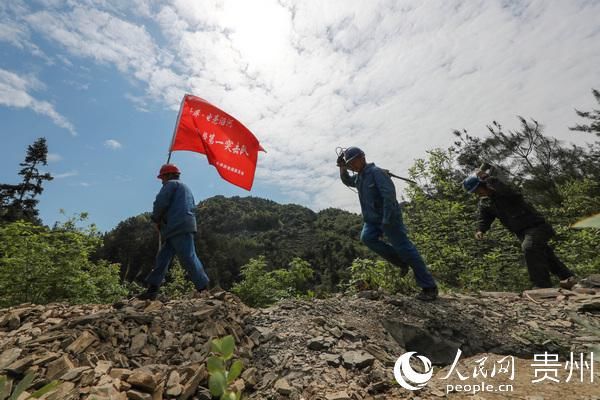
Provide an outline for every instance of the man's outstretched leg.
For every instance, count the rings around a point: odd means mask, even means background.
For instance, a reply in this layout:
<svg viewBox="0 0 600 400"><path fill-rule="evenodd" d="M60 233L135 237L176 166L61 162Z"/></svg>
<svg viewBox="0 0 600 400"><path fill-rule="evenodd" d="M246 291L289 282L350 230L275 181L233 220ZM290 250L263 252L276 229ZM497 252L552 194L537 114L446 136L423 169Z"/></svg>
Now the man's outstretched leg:
<svg viewBox="0 0 600 400"><path fill-rule="evenodd" d="M401 275L404 276L408 271L408 265L402 259L394 248L387 243L381 240L383 233L383 231L380 226L373 224L365 223L361 233L360 240L370 249L387 261L401 269Z"/></svg>
<svg viewBox="0 0 600 400"><path fill-rule="evenodd" d="M413 270L417 284L422 290L418 297L420 299L429 301L437 298L438 290L435 281L431 275L418 251L406 235L406 230L401 222L395 222L394 224L386 225L382 227L372 224L365 223L361 235L361 241L372 250L388 261L400 259L402 263L409 265ZM384 232L391 244L387 244L381 240L381 236Z"/></svg>
<svg viewBox="0 0 600 400"><path fill-rule="evenodd" d="M401 220L383 227L383 231L390 242L393 248L404 262L410 266L414 272L417 285L422 288L422 293L419 294L418 299L429 301L437 299L438 291L436 283L419 252L412 242L408 238L405 226Z"/></svg>

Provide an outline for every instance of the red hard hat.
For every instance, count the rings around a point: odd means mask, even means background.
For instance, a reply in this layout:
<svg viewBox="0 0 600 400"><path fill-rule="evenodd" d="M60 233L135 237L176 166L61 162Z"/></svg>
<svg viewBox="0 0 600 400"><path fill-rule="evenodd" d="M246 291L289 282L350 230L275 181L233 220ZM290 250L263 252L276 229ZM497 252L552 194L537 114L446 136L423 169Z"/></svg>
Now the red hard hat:
<svg viewBox="0 0 600 400"><path fill-rule="evenodd" d="M176 165L172 164L165 164L161 166L158 177L157 175L157 178L161 179L164 175L171 174L180 174L180 171Z"/></svg>

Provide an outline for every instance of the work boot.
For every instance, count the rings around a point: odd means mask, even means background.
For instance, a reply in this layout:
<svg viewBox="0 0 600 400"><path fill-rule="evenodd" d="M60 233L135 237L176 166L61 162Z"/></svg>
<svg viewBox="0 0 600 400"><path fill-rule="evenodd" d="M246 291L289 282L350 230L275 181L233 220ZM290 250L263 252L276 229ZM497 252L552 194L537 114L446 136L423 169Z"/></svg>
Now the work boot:
<svg viewBox="0 0 600 400"><path fill-rule="evenodd" d="M146 291L135 297L139 300L156 300L157 297L159 293L159 286L149 285Z"/></svg>
<svg viewBox="0 0 600 400"><path fill-rule="evenodd" d="M432 288L423 288L421 293L419 293L416 297L416 299L423 301L433 301L437 299L438 295L438 290L437 286Z"/></svg>
<svg viewBox="0 0 600 400"><path fill-rule="evenodd" d="M572 289L574 285L578 283L578 280L576 276L573 275L559 282L559 286L564 289L570 290Z"/></svg>
<svg viewBox="0 0 600 400"><path fill-rule="evenodd" d="M191 294L191 298L194 299L200 299L208 297L209 291L207 287L199 290L197 289Z"/></svg>

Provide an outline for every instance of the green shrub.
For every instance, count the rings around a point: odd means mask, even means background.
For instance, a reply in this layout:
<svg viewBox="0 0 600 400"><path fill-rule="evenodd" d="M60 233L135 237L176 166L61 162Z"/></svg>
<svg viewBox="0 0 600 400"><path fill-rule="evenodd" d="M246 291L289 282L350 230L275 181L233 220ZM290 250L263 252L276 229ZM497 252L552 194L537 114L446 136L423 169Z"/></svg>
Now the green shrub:
<svg viewBox="0 0 600 400"><path fill-rule="evenodd" d="M186 272L177 259L175 259L169 271L167 278L166 283L163 287L163 293L171 299L179 299L184 297L188 293L195 289L193 282L186 277Z"/></svg>
<svg viewBox="0 0 600 400"><path fill-rule="evenodd" d="M289 269L279 269L272 271L267 271L267 263L264 255L251 260L241 268L242 281L233 286L232 291L236 294L248 305L258 307L265 307L283 298L300 296L306 293L308 282L313 276L313 271L309 263L298 258L294 258L289 265Z"/></svg>
<svg viewBox="0 0 600 400"><path fill-rule="evenodd" d="M66 301L74 303L88 303L111 302L127 294L119 280L119 266L102 260L94 263L89 260L90 254L100 245L100 239L93 225L86 230L74 227L73 219L62 225L58 225L51 229L22 221L18 221L0 227L0 306L9 306L25 302L44 303L59 301Z"/></svg>
<svg viewBox="0 0 600 400"><path fill-rule="evenodd" d="M400 292L407 294L414 291L414 281L410 272L407 276L402 277L400 268L392 265L385 261L366 259L355 259L350 268L350 291L360 286L373 290L382 289L387 292L392 294Z"/></svg>

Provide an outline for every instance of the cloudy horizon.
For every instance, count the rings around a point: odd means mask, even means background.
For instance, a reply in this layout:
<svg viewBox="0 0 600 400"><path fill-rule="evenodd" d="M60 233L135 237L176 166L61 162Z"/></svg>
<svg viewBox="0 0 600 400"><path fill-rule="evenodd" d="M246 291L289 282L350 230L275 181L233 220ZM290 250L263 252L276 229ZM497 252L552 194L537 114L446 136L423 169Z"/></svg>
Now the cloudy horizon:
<svg viewBox="0 0 600 400"><path fill-rule="evenodd" d="M177 154L173 160L182 164L198 200L214 194L257 195L283 202L297 202L317 210L333 206L357 212L357 198L340 183L335 165L335 147L355 145L365 149L368 159L403 176L416 158L426 157L426 150L451 145L453 129L464 129L479 136L494 119L509 129L518 127L517 114L540 121L548 135L580 144L595 138L568 130L579 121L573 109L589 110L595 106L591 88L600 89L600 1L478 1L466 2L354 1L304 2L289 0L133 1L128 3L98 0L39 1L12 1L0 6L0 114L6 122L1 135L16 157L3 160L2 182L12 178L23 149L43 128L53 154L51 167L64 176L53 190L43 193L41 205L45 222L50 223L65 196L83 199L94 222L108 230L121 219L147 210L157 188L153 175L162 162L183 93L191 93L206 99L235 116L254 132L268 152L260 154L254 190L250 193L228 188L205 163L195 172L200 158ZM112 189L126 203L117 212L96 199ZM141 158L139 142L146 141ZM15 128L23 133L13 138Z"/></svg>

